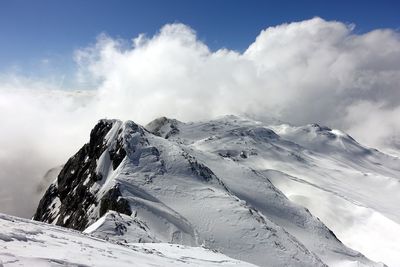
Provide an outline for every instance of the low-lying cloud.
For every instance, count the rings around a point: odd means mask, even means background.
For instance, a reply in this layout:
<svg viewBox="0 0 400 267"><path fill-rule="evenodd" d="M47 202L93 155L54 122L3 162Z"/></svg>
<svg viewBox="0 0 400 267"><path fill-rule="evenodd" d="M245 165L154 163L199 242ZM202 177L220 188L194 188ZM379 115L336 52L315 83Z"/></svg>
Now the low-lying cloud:
<svg viewBox="0 0 400 267"><path fill-rule="evenodd" d="M254 42L243 53L223 48L212 52L207 45L198 39L194 30L184 24L170 24L163 27L157 35L150 37L141 34L130 43L103 35L99 36L96 44L75 52L77 83L87 85L87 90L79 91L59 87L44 81L32 81L20 77L0 76L0 119L2 126L0 137L0 181L3 186L0 192L0 211L23 216L31 216L39 196L34 193L38 181L49 168L61 164L88 139L90 129L97 120L104 117L111 118L130 119L140 123L145 123L158 116L174 117L183 121L205 119L225 114L250 114L256 117L272 117L295 124L316 122L347 131L364 144L383 149L399 149L400 109L400 33L389 29L372 31L364 34L354 34L354 25L314 18L310 20L270 27L260 33Z"/></svg>

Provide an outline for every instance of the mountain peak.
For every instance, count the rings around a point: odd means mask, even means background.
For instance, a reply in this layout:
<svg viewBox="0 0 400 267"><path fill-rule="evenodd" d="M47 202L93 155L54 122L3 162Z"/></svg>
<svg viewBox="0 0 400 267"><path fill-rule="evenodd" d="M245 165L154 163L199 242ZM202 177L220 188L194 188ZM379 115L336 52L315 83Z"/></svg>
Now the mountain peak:
<svg viewBox="0 0 400 267"><path fill-rule="evenodd" d="M91 131L90 140L66 163L55 181L50 186L41 200L34 219L83 231L98 237L121 242L165 242L196 246L202 245L220 251L226 255L266 267L271 261L274 266L294 265L299 266L336 266L349 261L355 261L366 266L379 266L359 253L347 247L338 240L345 236L339 231L338 236L321 221L331 222L331 218L321 216L320 209L310 204L310 198L324 196L328 199L350 194L344 189L349 185L348 173L354 173L354 168L365 171L384 173L371 161L384 163L378 154L354 154L351 150L343 149L343 143L335 142L320 133L328 132L337 135L334 130L314 124L302 127L268 125L258 121L232 116L228 116L217 120L188 123L164 117L158 118L143 127L131 121L100 120ZM356 194L334 200L342 205L350 205L355 210L358 206L348 199L361 196ZM310 196L300 191L292 191L306 186L318 191ZM334 177L339 188L332 187L328 175L320 177L320 173L328 173ZM322 198L320 202L334 212L337 207ZM318 151L314 148L322 143L331 153ZM352 165L345 167L343 161L353 157ZM351 209L345 215L355 220ZM331 172L332 165L340 171ZM389 166L385 172L396 171ZM322 221L313 215L315 211ZM365 199L357 198L366 205ZM364 184L355 181L359 187Z"/></svg>
<svg viewBox="0 0 400 267"><path fill-rule="evenodd" d="M146 129L150 132L158 136L164 137L164 138L168 139L169 137L179 133L179 125L183 123L175 119L171 119L166 117L161 117L152 121L145 126Z"/></svg>

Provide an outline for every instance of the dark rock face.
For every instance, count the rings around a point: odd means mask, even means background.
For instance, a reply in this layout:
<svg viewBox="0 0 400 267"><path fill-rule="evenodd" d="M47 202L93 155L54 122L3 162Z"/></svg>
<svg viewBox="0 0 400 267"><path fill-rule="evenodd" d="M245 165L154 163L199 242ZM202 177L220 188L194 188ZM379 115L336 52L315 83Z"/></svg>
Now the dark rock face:
<svg viewBox="0 0 400 267"><path fill-rule="evenodd" d="M100 212L99 217L103 216L107 211L112 210L128 215L131 215L132 213L130 206L127 200L122 198L121 197L121 193L119 187L119 185L116 185L116 186L109 190L102 198L100 202Z"/></svg>
<svg viewBox="0 0 400 267"><path fill-rule="evenodd" d="M114 149L110 150L109 155L110 153L110 158L112 162L113 168L115 170L126 156L126 152L123 146L123 138L121 137L120 136L117 140L116 145ZM120 131L117 133L120 134L121 132L121 128Z"/></svg>
<svg viewBox="0 0 400 267"><path fill-rule="evenodd" d="M57 187L53 184L51 184L47 190L45 194L41 200L40 199L39 205L33 219L46 222L51 223L53 222L55 218L54 214L51 213L51 209L54 208L53 202L56 197L58 197L58 191Z"/></svg>
<svg viewBox="0 0 400 267"><path fill-rule="evenodd" d="M42 221L52 223L57 218L56 224L62 226L78 230L84 230L88 225L89 219L87 216L88 209L93 205L98 205L95 195L90 189L93 184L103 179L100 174L96 174L97 161L107 148L105 138L115 122L110 120L101 120L90 133L90 142L86 144L72 157L66 163L57 178L57 183L50 186L41 200L34 216L34 220ZM101 200L103 214L110 209L129 214L130 210L125 199L117 199L120 195L118 188L115 188L106 194L107 197ZM126 153L123 147L123 142L122 137L117 140L115 147L109 153L113 168L116 169L124 158ZM55 205L52 204L57 197L61 203L58 212L53 210Z"/></svg>

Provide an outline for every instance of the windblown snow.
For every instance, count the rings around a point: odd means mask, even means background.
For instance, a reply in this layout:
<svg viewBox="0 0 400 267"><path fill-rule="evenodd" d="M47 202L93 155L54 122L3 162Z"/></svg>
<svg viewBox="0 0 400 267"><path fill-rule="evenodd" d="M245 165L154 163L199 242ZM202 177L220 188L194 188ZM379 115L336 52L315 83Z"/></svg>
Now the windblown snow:
<svg viewBox="0 0 400 267"><path fill-rule="evenodd" d="M136 266L147 266L147 259L163 266L165 260L179 266L183 263L193 266L235 265L244 266L246 262L260 266L385 266L400 266L400 211L397 206L400 201L400 159L363 146L341 131L317 125L294 126L280 122L265 122L234 116L226 116L212 121L184 123L173 119L159 118L143 127L131 121L101 120L91 132L90 139L63 167L57 179L49 186L33 219L82 231L84 235L78 232L4 216L1 219L1 229L5 228L7 233L0 238L0 245L6 249L0 255L2 262L32 260L53 264L52 260L43 257L41 245L56 250L60 248L61 238L54 233L58 231L65 237L64 250L72 243L81 245L70 249L84 265L97 266L97 262L88 262L94 253L101 252L104 262L111 263L114 256L126 264L137 257ZM31 245L12 236L21 234L23 226L43 229L47 239L31 238L40 241ZM63 259L55 254L54 263L64 264ZM193 247L203 247L220 252L224 255ZM21 250L20 244L30 249Z"/></svg>
<svg viewBox="0 0 400 267"><path fill-rule="evenodd" d="M109 242L69 229L0 214L0 266L28 266L32 267L65 266L97 266L101 267L118 266L130 266L157 267L180 266L184 267L191 266L203 267L226 266L237 266L250 267L255 265L235 260L216 252L197 247L189 247L180 245L151 243L142 244Z"/></svg>

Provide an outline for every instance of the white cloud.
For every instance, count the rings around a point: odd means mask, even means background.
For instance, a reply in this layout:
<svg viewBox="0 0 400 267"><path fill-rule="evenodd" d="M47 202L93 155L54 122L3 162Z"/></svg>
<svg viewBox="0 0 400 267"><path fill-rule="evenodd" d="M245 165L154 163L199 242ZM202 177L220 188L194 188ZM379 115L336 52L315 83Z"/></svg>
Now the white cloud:
<svg viewBox="0 0 400 267"><path fill-rule="evenodd" d="M78 149L86 140L92 125L96 122L92 114L88 114L83 104L87 102L88 93L73 93L54 89L50 84L19 78L11 80L1 80L0 93L0 120L1 124L0 139L0 211L21 216L31 216L39 199L37 188L39 182L47 170L62 163Z"/></svg>
<svg viewBox="0 0 400 267"><path fill-rule="evenodd" d="M11 183L18 178L20 183L31 187L46 169L61 163L88 139L89 130L97 119L104 117L131 119L139 123L145 123L158 116L164 115L184 120L194 120L210 118L222 114L252 113L256 116L268 116L298 124L317 122L347 131L366 144L382 148L400 146L397 138L400 128L397 118L400 110L400 34L392 30L377 30L360 35L353 32L354 26L315 18L310 20L271 27L263 31L244 53L223 49L212 52L203 42L199 41L193 29L181 24L166 25L153 38L140 35L129 43L125 40L114 39L102 33L94 45L75 52L78 82L92 89L81 93L63 90L46 82L30 81L17 77L10 83L10 77L3 77L0 87L0 120L3 125L0 140L1 147L0 162L2 183ZM4 210L21 215L17 207ZM16 166L23 166L16 176Z"/></svg>

